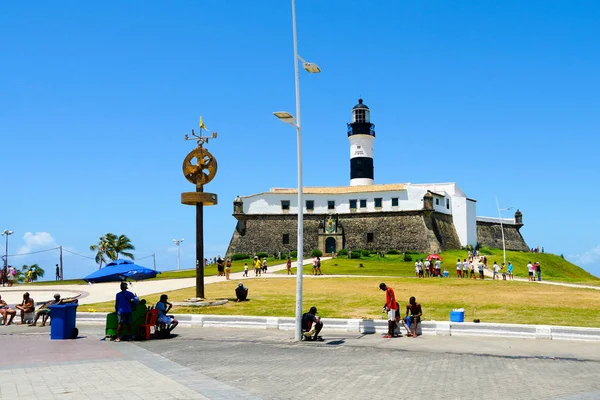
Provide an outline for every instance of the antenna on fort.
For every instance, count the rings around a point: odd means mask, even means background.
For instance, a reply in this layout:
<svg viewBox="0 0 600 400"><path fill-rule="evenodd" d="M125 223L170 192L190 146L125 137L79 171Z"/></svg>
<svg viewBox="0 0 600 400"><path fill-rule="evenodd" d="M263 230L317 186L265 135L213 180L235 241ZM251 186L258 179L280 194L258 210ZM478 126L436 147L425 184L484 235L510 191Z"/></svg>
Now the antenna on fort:
<svg viewBox="0 0 600 400"><path fill-rule="evenodd" d="M496 200L498 213L500 224L502 236L503 254L503 265L506 265L506 252L505 239L503 225L501 213L501 211L507 211L513 208L514 207L509 207L500 209L498 201L498 199L496 196Z"/></svg>

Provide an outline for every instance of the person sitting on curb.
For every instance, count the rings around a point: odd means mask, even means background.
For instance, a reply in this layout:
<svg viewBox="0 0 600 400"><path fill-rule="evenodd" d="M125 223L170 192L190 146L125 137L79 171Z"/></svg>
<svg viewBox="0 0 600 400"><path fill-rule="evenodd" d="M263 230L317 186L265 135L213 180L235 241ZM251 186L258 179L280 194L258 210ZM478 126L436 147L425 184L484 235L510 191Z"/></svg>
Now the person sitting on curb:
<svg viewBox="0 0 600 400"><path fill-rule="evenodd" d="M398 311L398 306L396 300L394 291L391 287L387 287L385 283L380 283L379 288L385 292L386 296L386 302L383 308L387 312L388 316L388 330L387 334L382 337L384 338L392 338L395 330L396 324L396 314Z"/></svg>
<svg viewBox="0 0 600 400"><path fill-rule="evenodd" d="M16 310L10 309L8 305L0 296L0 316L2 316L3 323L6 327L7 326L11 324L16 314ZM7 322L7 316L10 316L10 318Z"/></svg>
<svg viewBox="0 0 600 400"><path fill-rule="evenodd" d="M317 316L317 308L313 305L308 312L303 314L302 319L301 328L302 326L303 339L309 341L323 341L322 337L318 335L322 329L323 325L321 318Z"/></svg>
<svg viewBox="0 0 600 400"><path fill-rule="evenodd" d="M25 324L25 314L34 312L35 310L35 305L34 300L29 296L31 295L27 292L26 291L23 295L23 300L21 304L20 305L16 305L16 310L20 310L21 320L21 324Z"/></svg>
<svg viewBox="0 0 600 400"><path fill-rule="evenodd" d="M43 304L36 313L33 322L28 326L36 326L38 319L42 316L42 322L41 327L44 327L50 315L51 310L48 307L48 306L62 303L61 302L61 297L58 293L54 295L54 300L51 300Z"/></svg>
<svg viewBox="0 0 600 400"><path fill-rule="evenodd" d="M413 329L413 333L408 335L417 338L417 331L418 323L420 323L420 318L422 315L422 311L420 303L417 303L415 297L413 296L409 298L409 303L406 308L406 316L410 318L410 327Z"/></svg>
<svg viewBox="0 0 600 400"><path fill-rule="evenodd" d="M245 287L242 282L239 282L238 285L235 290L236 296L236 302L246 301L247 300L248 292L248 288Z"/></svg>
<svg viewBox="0 0 600 400"><path fill-rule="evenodd" d="M168 295L162 294L159 301L156 305L156 309L159 310L159 314L157 320L159 324L165 324L166 328L165 329L165 334L170 336L171 331L178 325L178 321L172 316L166 314L172 309L172 304L168 302Z"/></svg>

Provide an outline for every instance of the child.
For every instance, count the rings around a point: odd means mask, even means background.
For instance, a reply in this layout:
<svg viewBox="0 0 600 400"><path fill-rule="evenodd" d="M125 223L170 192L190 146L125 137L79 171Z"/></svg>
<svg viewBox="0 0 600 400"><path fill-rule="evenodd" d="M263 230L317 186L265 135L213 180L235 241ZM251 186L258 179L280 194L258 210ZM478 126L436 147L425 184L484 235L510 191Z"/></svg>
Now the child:
<svg viewBox="0 0 600 400"><path fill-rule="evenodd" d="M246 262L244 265L244 271L243 275L244 277L248 277L248 266Z"/></svg>

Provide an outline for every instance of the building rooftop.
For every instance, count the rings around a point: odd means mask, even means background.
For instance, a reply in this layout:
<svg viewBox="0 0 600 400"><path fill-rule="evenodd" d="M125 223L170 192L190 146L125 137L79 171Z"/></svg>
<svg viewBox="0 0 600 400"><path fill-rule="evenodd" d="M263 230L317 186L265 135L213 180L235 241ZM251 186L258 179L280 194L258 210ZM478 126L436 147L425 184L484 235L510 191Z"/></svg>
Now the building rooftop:
<svg viewBox="0 0 600 400"><path fill-rule="evenodd" d="M308 194L332 194L355 193L361 193L406 190L406 184L378 184L376 185L346 186L315 187L303 187L303 193ZM297 194L297 188L271 188L269 193L282 194Z"/></svg>

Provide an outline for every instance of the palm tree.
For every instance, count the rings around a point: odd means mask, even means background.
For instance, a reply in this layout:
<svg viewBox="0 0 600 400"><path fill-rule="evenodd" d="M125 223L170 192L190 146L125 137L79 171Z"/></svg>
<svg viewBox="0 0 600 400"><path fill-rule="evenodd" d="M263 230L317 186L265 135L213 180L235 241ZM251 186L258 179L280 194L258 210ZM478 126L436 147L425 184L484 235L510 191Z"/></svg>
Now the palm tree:
<svg viewBox="0 0 600 400"><path fill-rule="evenodd" d="M31 269L32 273L31 278L32 282L38 280L38 279L43 277L45 273L44 269L43 269L36 264L33 264L29 266L27 265L23 265L21 269L23 276L25 279L27 274Z"/></svg>
<svg viewBox="0 0 600 400"><path fill-rule="evenodd" d="M133 260L135 256L128 250L135 250L135 247L131 244L131 240L125 235L121 235L117 237L116 235L110 233L106 235L108 242L108 249L106 253L109 258L114 261L118 259L120 255L129 258Z"/></svg>
<svg viewBox="0 0 600 400"><path fill-rule="evenodd" d="M101 269L103 263L106 263L106 257L109 247L109 242L107 236L109 234L99 237L99 242L90 246L90 250L96 252L95 258L95 262L99 264L99 269Z"/></svg>

